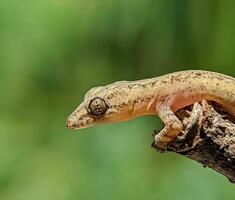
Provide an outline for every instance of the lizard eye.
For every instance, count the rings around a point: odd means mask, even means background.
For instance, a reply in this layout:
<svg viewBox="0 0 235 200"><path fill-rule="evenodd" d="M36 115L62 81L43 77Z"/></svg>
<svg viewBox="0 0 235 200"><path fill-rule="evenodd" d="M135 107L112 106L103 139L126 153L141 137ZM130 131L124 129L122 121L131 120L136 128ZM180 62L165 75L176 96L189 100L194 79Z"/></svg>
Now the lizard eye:
<svg viewBox="0 0 235 200"><path fill-rule="evenodd" d="M107 104L106 104L105 100L99 97L98 97L94 98L94 99L90 101L88 109L88 112L92 115L96 116L100 116L105 114L108 108Z"/></svg>

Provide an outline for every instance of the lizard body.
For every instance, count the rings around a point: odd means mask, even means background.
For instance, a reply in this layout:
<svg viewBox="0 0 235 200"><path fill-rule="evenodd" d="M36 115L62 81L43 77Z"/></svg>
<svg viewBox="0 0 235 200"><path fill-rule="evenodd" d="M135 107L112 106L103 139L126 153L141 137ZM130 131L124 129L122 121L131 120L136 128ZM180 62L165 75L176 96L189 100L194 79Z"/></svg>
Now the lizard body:
<svg viewBox="0 0 235 200"><path fill-rule="evenodd" d="M94 125L129 120L144 115L158 115L165 125L165 126L159 134L155 136L155 141L159 148L163 148L184 129L181 122L174 113L178 110L199 101L206 100L214 101L222 105L222 106L226 111L235 116L235 78L220 73L198 70L191 70L189 71L182 71L168 74L153 78L135 81L120 81L109 85L92 88L85 96L84 100L70 116L67 122L67 127L75 129L86 128Z"/></svg>

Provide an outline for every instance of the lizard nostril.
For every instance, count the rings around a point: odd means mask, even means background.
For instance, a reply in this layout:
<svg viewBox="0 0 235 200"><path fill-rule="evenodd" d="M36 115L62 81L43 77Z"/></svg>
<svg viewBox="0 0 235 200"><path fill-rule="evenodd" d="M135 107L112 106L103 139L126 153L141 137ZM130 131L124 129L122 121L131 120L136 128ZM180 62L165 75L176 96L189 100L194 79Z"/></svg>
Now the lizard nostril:
<svg viewBox="0 0 235 200"><path fill-rule="evenodd" d="M66 124L68 128L77 128L77 124L76 121L71 120L67 120L67 123Z"/></svg>
<svg viewBox="0 0 235 200"><path fill-rule="evenodd" d="M68 120L67 120L66 124L67 128L71 128L72 126L71 122Z"/></svg>
<svg viewBox="0 0 235 200"><path fill-rule="evenodd" d="M72 113L72 116L71 114L67 120L66 124L68 128L78 128L77 125L78 125L76 115L75 117Z"/></svg>

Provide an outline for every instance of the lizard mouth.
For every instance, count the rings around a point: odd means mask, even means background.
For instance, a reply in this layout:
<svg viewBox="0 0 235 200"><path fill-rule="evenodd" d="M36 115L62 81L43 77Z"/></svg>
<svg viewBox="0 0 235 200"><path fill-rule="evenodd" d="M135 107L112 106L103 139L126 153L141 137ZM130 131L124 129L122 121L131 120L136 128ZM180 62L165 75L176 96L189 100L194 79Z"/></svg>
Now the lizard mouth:
<svg viewBox="0 0 235 200"><path fill-rule="evenodd" d="M66 123L67 128L72 129L81 129L89 127L89 126L81 122L73 121L68 119Z"/></svg>

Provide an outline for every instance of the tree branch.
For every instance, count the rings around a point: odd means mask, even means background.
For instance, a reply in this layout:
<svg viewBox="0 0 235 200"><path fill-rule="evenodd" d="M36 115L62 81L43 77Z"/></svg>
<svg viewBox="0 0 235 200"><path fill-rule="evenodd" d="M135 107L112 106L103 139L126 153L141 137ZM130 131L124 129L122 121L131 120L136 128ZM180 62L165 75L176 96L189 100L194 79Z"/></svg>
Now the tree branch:
<svg viewBox="0 0 235 200"><path fill-rule="evenodd" d="M183 155L200 163L205 167L209 167L213 169L227 177L231 182L235 183L235 117L230 115L223 110L221 106L212 102L208 102L204 101L200 103L196 103L192 106L185 108L181 110L176 113L183 123L186 128L183 134L169 144L167 151L175 152L181 155Z"/></svg>

